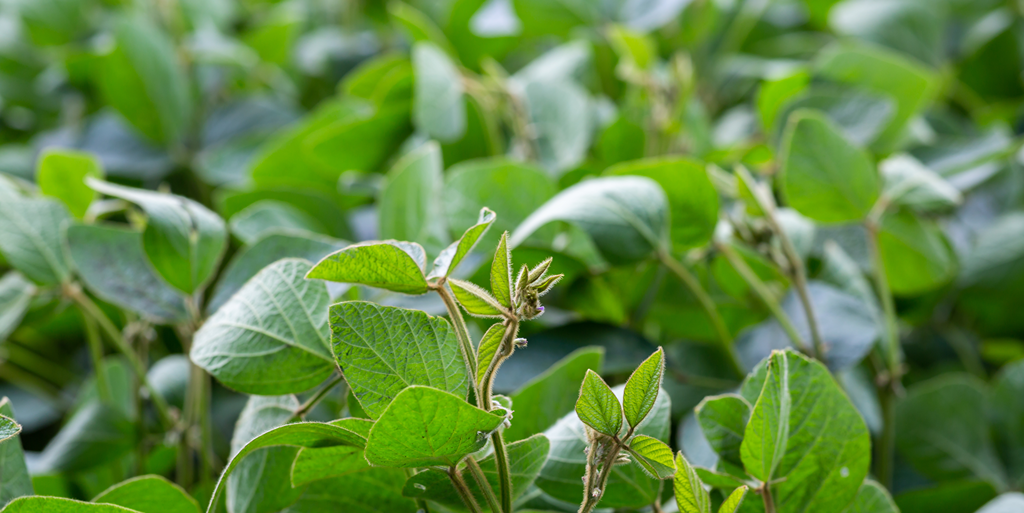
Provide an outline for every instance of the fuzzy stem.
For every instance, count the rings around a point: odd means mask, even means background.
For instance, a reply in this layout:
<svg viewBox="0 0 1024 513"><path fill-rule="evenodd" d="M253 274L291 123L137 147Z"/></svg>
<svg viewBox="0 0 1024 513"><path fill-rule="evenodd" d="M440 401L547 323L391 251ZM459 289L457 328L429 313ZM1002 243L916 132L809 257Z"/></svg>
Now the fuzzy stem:
<svg viewBox="0 0 1024 513"><path fill-rule="evenodd" d="M617 439L610 444L610 449L602 463L601 469L597 477L596 482L588 482L585 488L585 496L578 513L590 513L598 504L605 491L608 480L615 462L622 447L622 444ZM594 468L588 468L587 475L589 481L594 479ZM590 446L592 453L596 447L596 444ZM588 453L588 463L590 458Z"/></svg>
<svg viewBox="0 0 1024 513"><path fill-rule="evenodd" d="M482 469L473 457L471 456L466 458L467 467L470 471L479 488L481 489L490 509L495 513L500 513L502 510L498 503L498 500L493 491Z"/></svg>
<svg viewBox="0 0 1024 513"><path fill-rule="evenodd" d="M880 301L883 307L885 326L885 344L884 349L887 372L887 378L880 391L883 420L883 429L879 440L876 457L876 476L882 485L891 488L895 453L895 396L901 385L902 359L894 300L888 285L886 271L882 260L878 243L878 228L876 223L870 221L866 224L868 235L868 243L872 264L872 274Z"/></svg>
<svg viewBox="0 0 1024 513"><path fill-rule="evenodd" d="M742 277L755 291L799 350L817 357L813 348L806 343L800 336L788 315L782 308L767 286L733 248L727 243L723 242L716 245L719 250Z"/></svg>
<svg viewBox="0 0 1024 513"><path fill-rule="evenodd" d="M445 286L444 282L442 281L432 288L441 298L444 303L458 340L467 369L470 385L475 389L477 385L476 382L477 362L475 350L466 325L460 309L453 296ZM477 406L481 408L487 409L478 394L477 401Z"/></svg>
<svg viewBox="0 0 1024 513"><path fill-rule="evenodd" d="M82 311L85 330L96 379L96 385L99 398L103 403L112 404L112 399L111 390L107 381L107 377L102 363L103 357L103 349L95 320L83 311Z"/></svg>
<svg viewBox="0 0 1024 513"><path fill-rule="evenodd" d="M732 338L713 300L697 279L686 267L676 260L666 251L659 251L658 256L659 260L682 281L698 300L715 329L717 333L722 352L727 358L730 366L736 376L742 378L746 374L743 369L732 343Z"/></svg>
<svg viewBox="0 0 1024 513"><path fill-rule="evenodd" d="M344 377L339 374L332 379L312 396L308 399L294 411L293 415L288 422L295 422L300 420L307 414L336 386L343 381Z"/></svg>
<svg viewBox="0 0 1024 513"><path fill-rule="evenodd" d="M448 474L451 481L467 508L472 513L482 513L480 508L465 482L455 465L448 468Z"/></svg>
<svg viewBox="0 0 1024 513"><path fill-rule="evenodd" d="M506 321L506 328L497 351L489 365L482 381L477 395L480 400L481 408L487 411L492 410L493 383L498 369L503 361L513 354L515 347L515 339L518 332L519 320L515 317L508 317ZM502 433L498 430L491 434L491 438L494 449L494 456L499 479L499 484L501 497L502 513L512 513L512 488L510 472L510 464L505 449Z"/></svg>
<svg viewBox="0 0 1024 513"><path fill-rule="evenodd" d="M492 433L491 438L494 449L494 455L499 481L499 485L501 497L502 513L512 513L512 488L510 472L510 466L504 444L502 432L499 430Z"/></svg>

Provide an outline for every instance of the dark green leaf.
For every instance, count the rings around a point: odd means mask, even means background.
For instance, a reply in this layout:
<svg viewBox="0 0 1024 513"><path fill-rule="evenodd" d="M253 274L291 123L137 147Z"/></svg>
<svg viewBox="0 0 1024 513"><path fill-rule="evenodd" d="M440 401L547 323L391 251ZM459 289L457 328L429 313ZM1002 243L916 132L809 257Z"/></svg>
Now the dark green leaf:
<svg viewBox="0 0 1024 513"><path fill-rule="evenodd" d="M719 396L707 397L696 407L695 412L704 436L711 447L722 459L736 465L743 465L740 456L740 449L743 439L744 431L750 416L751 406L743 397L735 394L725 394Z"/></svg>
<svg viewBox="0 0 1024 513"><path fill-rule="evenodd" d="M120 410L97 402L92 402L73 415L41 453L37 462L41 471L77 472L98 467L117 460L135 448L135 426Z"/></svg>
<svg viewBox="0 0 1024 513"><path fill-rule="evenodd" d="M364 470L369 466L364 457L362 447L346 446L334 446L336 447L313 448L303 448L299 450L291 469L291 487L297 487L312 482L347 475Z"/></svg>
<svg viewBox="0 0 1024 513"><path fill-rule="evenodd" d="M428 142L405 156L394 165L387 175L378 200L380 234L384 238L421 243L430 254L438 254L447 243L441 196L443 185L441 152L438 145L433 142Z"/></svg>

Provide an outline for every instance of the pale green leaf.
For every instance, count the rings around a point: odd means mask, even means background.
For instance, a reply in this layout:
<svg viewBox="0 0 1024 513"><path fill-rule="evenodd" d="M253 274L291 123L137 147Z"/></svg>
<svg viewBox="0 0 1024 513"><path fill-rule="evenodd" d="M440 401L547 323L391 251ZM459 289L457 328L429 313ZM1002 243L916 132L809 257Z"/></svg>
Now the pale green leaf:
<svg viewBox="0 0 1024 513"><path fill-rule="evenodd" d="M640 364L631 375L625 386L622 406L625 416L631 427L637 426L648 414L656 401L663 377L665 364L663 350L659 347L657 351Z"/></svg>
<svg viewBox="0 0 1024 513"><path fill-rule="evenodd" d="M104 300L158 322L177 322L187 319L184 295L166 283L155 273L147 260L143 247L142 233L134 230L113 225L76 225L68 226L66 233L68 253L81 279L90 290Z"/></svg>
<svg viewBox="0 0 1024 513"><path fill-rule="evenodd" d="M724 394L704 398L695 409L696 418L700 424L703 435L712 448L722 459L737 465L741 465L740 450L745 428L750 416L751 406L743 397L735 394Z"/></svg>
<svg viewBox="0 0 1024 513"><path fill-rule="evenodd" d="M43 195L53 197L62 201L74 217L81 219L96 196L96 192L86 185L84 179L88 177L102 178L103 174L100 162L91 154L66 150L51 150L46 151L40 156L36 175L36 181Z"/></svg>
<svg viewBox="0 0 1024 513"><path fill-rule="evenodd" d="M20 437L16 434L0 442L0 507L18 497L33 494L33 487L27 466L21 442ZM15 416L8 397L1 397L0 402L0 418L7 419L14 423ZM0 420L0 424L6 424L5 428L9 433L11 429L8 421ZM0 438L5 438L3 434Z"/></svg>
<svg viewBox="0 0 1024 513"><path fill-rule="evenodd" d="M634 31L621 25L613 25L607 29L609 43L622 60L630 62L638 70L644 70L650 68L658 59L656 44L650 37L642 33Z"/></svg>
<svg viewBox="0 0 1024 513"><path fill-rule="evenodd" d="M135 203L146 212L148 219L143 235L143 247L152 265L163 279L182 292L191 293L202 288L214 273L226 248L227 240L225 223L219 216L197 202L180 196L127 187L87 177L86 183L99 192Z"/></svg>
<svg viewBox="0 0 1024 513"><path fill-rule="evenodd" d="M502 323L495 323L487 330L481 338L478 347L478 354L477 383L482 382L488 370L498 351L506 329Z"/></svg>
<svg viewBox="0 0 1024 513"><path fill-rule="evenodd" d="M593 178L575 185L561 192L528 217L513 233L509 241L509 246L516 247L539 228L553 221L564 221L574 223L590 235L597 247L608 261L615 264L627 263L645 259L654 251L666 248L669 228L668 206L664 191L656 182L646 177L631 176Z"/></svg>
<svg viewBox="0 0 1024 513"><path fill-rule="evenodd" d="M879 169L885 181L883 192L895 205L904 205L916 210L928 210L954 207L963 201L962 193L942 177L911 156L904 154L899 154L888 158L879 164Z"/></svg>
<svg viewBox="0 0 1024 513"><path fill-rule="evenodd" d="M68 278L69 271L62 244L62 227L71 217L64 205L54 199L42 199L15 197L9 197L0 202L0 252L9 264L28 278L37 283L44 284L56 284Z"/></svg>
<svg viewBox="0 0 1024 513"><path fill-rule="evenodd" d="M484 289L470 282L449 278L447 281L451 288L457 300L469 314L480 317L500 317L504 309L500 303Z"/></svg>
<svg viewBox="0 0 1024 513"><path fill-rule="evenodd" d="M0 342L5 341L10 334L17 328L26 313L37 290L35 285L26 279L16 271L9 271L0 278Z"/></svg>
<svg viewBox="0 0 1024 513"><path fill-rule="evenodd" d="M462 398L438 389L421 386L410 386L399 393L376 422L370 432L366 446L365 456L370 465L394 467L421 467L433 465L454 465L465 456L482 448L488 439L488 435L506 420L503 415L485 411L470 405Z"/></svg>
<svg viewBox="0 0 1024 513"><path fill-rule="evenodd" d="M381 238L415 242L422 244L431 255L438 254L448 243L443 213L442 199L443 181L443 167L440 146L435 142L428 142L407 154L396 163L387 174L378 198L379 227Z"/></svg>
<svg viewBox="0 0 1024 513"><path fill-rule="evenodd" d="M104 491L92 499L93 503L111 504L124 507L142 513L200 513L199 504L185 490L161 476L153 475L145 475L132 478L114 485Z"/></svg>
<svg viewBox="0 0 1024 513"><path fill-rule="evenodd" d="M353 393L370 418L378 418L401 391L412 385L424 385L434 387L464 398L468 392L470 380L455 333L445 319L431 316L421 311L379 305L366 302L355 301L336 304L330 307L333 353Z"/></svg>
<svg viewBox="0 0 1024 513"><path fill-rule="evenodd" d="M514 422L504 433L505 440L517 440L526 438L533 433L545 431L562 417L573 411L577 397L571 392L579 389L588 369L598 372L601 370L605 352L604 347L584 347L574 351L525 384L511 395L515 410Z"/></svg>
<svg viewBox="0 0 1024 513"><path fill-rule="evenodd" d="M711 513L711 503L709 495L702 482L694 469L680 451L676 457L675 464L676 470L673 482L673 490L680 513Z"/></svg>
<svg viewBox="0 0 1024 513"><path fill-rule="evenodd" d="M881 192L881 181L868 155L852 143L828 120L819 112L808 110L799 110L790 116L782 145L782 190L788 205L807 217L823 223L839 223L860 221L866 217Z"/></svg>
<svg viewBox="0 0 1024 513"><path fill-rule="evenodd" d="M280 260L262 270L250 280L196 332L190 354L192 361L207 371L228 387L251 394L273 395L305 391L319 384L334 371L328 340L327 311L329 297L324 283L303 278L312 265L301 259L289 258Z"/></svg>
<svg viewBox="0 0 1024 513"><path fill-rule="evenodd" d="M893 294L903 296L918 295L938 288L952 280L956 276L957 264L956 257L945 238L941 229L932 221L918 217L909 212L901 211L884 216L878 236L878 244L888 283Z"/></svg>
<svg viewBox="0 0 1024 513"><path fill-rule="evenodd" d="M556 176L560 176L578 165L582 162L591 143L593 119L591 112L591 100L586 90L573 81L547 77L540 80L527 82L523 88L525 95L525 103L531 124L536 133L534 141L538 158L543 167Z"/></svg>
<svg viewBox="0 0 1024 513"><path fill-rule="evenodd" d="M878 483L867 478L860 487L853 501L842 513L899 513L899 509L894 502L892 497L886 489Z"/></svg>
<svg viewBox="0 0 1024 513"><path fill-rule="evenodd" d="M629 442L629 449L636 462L649 476L659 479L667 479L672 478L676 471L672 449L665 443L655 438L644 435L637 435Z"/></svg>
<svg viewBox="0 0 1024 513"><path fill-rule="evenodd" d="M730 494L722 504L717 513L736 513L742 504L744 499L746 496L748 491L748 487L744 485L737 488Z"/></svg>
<svg viewBox="0 0 1024 513"><path fill-rule="evenodd" d="M448 56L433 43L421 40L413 46L412 59L415 75L415 84L413 120L417 128L432 138L445 142L452 142L462 137L466 130L466 104L462 79L458 69Z"/></svg>
<svg viewBox="0 0 1024 513"><path fill-rule="evenodd" d="M327 231L322 224L307 213L287 203L274 200L262 200L254 203L231 217L229 223L231 233L247 246L263 238L271 232L314 233L323 233Z"/></svg>
<svg viewBox="0 0 1024 513"><path fill-rule="evenodd" d="M504 232L500 240L492 261L490 272L490 280L492 293L500 304L507 308L512 308L512 293L513 287L512 283L511 254L510 248L508 242L508 232Z"/></svg>
<svg viewBox="0 0 1024 513"><path fill-rule="evenodd" d="M300 448L291 446L270 446L255 450L240 460L226 481L225 497L228 511L235 513L260 513L279 510L295 501L303 490L291 487L290 478L292 465ZM261 434L289 423L299 407L299 400L293 395L276 396L250 396L238 417L230 442L230 458L242 450L245 445Z"/></svg>
<svg viewBox="0 0 1024 513"><path fill-rule="evenodd" d="M577 414L582 422L599 432L611 436L617 436L622 428L622 408L618 399L601 377L594 371L588 370L583 381L575 408Z"/></svg>
<svg viewBox="0 0 1024 513"><path fill-rule="evenodd" d="M339 477L364 470L369 466L364 457L362 447L346 446L337 446L321 448L304 448L299 450L291 469L291 484L293 488L312 482L335 477Z"/></svg>
<svg viewBox="0 0 1024 513"><path fill-rule="evenodd" d="M311 483L307 487L299 499L283 511L290 513L356 512L363 513L383 512L396 513L415 513L419 511L415 502L402 496L402 485L406 477L402 469L388 468L370 468L362 471Z"/></svg>
<svg viewBox="0 0 1024 513"><path fill-rule="evenodd" d="M776 124L777 117L787 103L806 89L810 78L806 71L801 70L784 77L762 82L757 98L757 108L762 127L769 133Z"/></svg>
<svg viewBox="0 0 1024 513"><path fill-rule="evenodd" d="M1024 494L1017 492L1007 492L987 503L975 513L1014 513L1020 511L1024 506Z"/></svg>
<svg viewBox="0 0 1024 513"><path fill-rule="evenodd" d="M428 291L423 269L427 256L419 244L388 240L386 241L370 241L351 245L325 257L312 268L306 278L348 283L356 283L408 294L422 294Z"/></svg>
<svg viewBox="0 0 1024 513"><path fill-rule="evenodd" d="M430 278L449 276L469 253L496 219L495 213L484 206L480 211L476 224L467 229L461 237L450 245L435 258L433 268L428 276Z"/></svg>

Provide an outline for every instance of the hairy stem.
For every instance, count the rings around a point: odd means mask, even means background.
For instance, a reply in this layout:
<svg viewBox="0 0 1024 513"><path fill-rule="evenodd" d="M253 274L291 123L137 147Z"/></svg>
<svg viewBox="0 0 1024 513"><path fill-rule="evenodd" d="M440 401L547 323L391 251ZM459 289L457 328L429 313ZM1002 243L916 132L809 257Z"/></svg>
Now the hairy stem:
<svg viewBox="0 0 1024 513"><path fill-rule="evenodd" d="M482 409L489 411L493 409L492 400L494 379L498 369L503 361L513 354L515 347L515 339L518 332L519 320L515 317L510 317L506 319L506 328L498 349L489 365L479 386L478 396ZM502 433L498 430L491 434L491 438L494 449L494 456L499 479L499 484L501 497L502 513L512 513L512 489L510 471L510 466L505 449Z"/></svg>
<svg viewBox="0 0 1024 513"><path fill-rule="evenodd" d="M432 287L438 294L444 303L458 340L467 368L470 385L475 389L477 385L476 382L476 376L477 362L475 350L466 325L460 309L453 296L441 281L437 286ZM477 401L477 406L484 409L487 409L478 394Z"/></svg>
<svg viewBox="0 0 1024 513"><path fill-rule="evenodd" d="M293 422L301 420L307 414L336 386L345 379L341 374L335 376L325 385L298 407L294 412L288 422Z"/></svg>
<svg viewBox="0 0 1024 513"><path fill-rule="evenodd" d="M482 513L480 508L456 466L451 466L448 470L448 474L451 481L467 508L472 513Z"/></svg>
<svg viewBox="0 0 1024 513"><path fill-rule="evenodd" d="M481 490L492 512L498 513L502 511L497 499L482 469L473 457L469 455L466 459L467 466L478 486Z"/></svg>
<svg viewBox="0 0 1024 513"><path fill-rule="evenodd" d="M103 351L102 342L99 335L95 320L83 311L82 311L85 330L95 375L98 396L103 403L112 404L112 399L111 390L107 381L107 377L102 364L103 356Z"/></svg>
<svg viewBox="0 0 1024 513"><path fill-rule="evenodd" d="M712 324L718 336L722 352L726 356L731 367L736 376L742 378L745 374L739 360L732 343L732 338L713 300L694 275L681 263L677 261L666 251L659 251L658 257L662 264L677 276L698 300Z"/></svg>
<svg viewBox="0 0 1024 513"><path fill-rule="evenodd" d="M722 242L716 245L719 250L747 283L751 286L771 312L798 349L806 353L817 356L813 348L808 345L800 336L791 320L767 286L756 274L737 252L727 243Z"/></svg>
<svg viewBox="0 0 1024 513"><path fill-rule="evenodd" d="M510 466L504 444L502 432L499 430L492 433L491 438L494 449L494 455L498 476L501 499L502 513L512 513L512 488L510 472Z"/></svg>
<svg viewBox="0 0 1024 513"><path fill-rule="evenodd" d="M766 513L775 513L776 509L771 493L769 483L764 483L759 491L762 498L763 503L764 507Z"/></svg>
<svg viewBox="0 0 1024 513"><path fill-rule="evenodd" d="M622 448L622 445L617 439L610 444L610 449L601 462L601 467L596 477L594 473L596 469L590 467L591 456L588 453L588 467L587 474L588 482L585 486L585 496L578 513L590 513L598 504L604 492L613 467L618 455ZM595 452L596 444L591 444L591 452Z"/></svg>

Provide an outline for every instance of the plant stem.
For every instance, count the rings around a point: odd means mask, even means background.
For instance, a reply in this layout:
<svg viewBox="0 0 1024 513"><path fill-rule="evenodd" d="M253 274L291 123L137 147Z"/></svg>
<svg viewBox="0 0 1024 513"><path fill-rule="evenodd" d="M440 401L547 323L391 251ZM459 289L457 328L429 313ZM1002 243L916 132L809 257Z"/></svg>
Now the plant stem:
<svg viewBox="0 0 1024 513"><path fill-rule="evenodd" d="M499 430L492 433L491 438L494 449L494 455L498 476L501 499L502 513L512 513L512 489L509 462L505 448L502 432Z"/></svg>
<svg viewBox="0 0 1024 513"><path fill-rule="evenodd" d="M490 509L495 513L500 513L502 510L498 503L498 499L495 496L490 484L487 479L482 469L473 457L471 456L466 458L467 467L470 471L479 488L481 489Z"/></svg>
<svg viewBox="0 0 1024 513"><path fill-rule="evenodd" d="M621 443L617 439L610 444L610 449L605 458L601 463L602 465L599 473L594 480L594 468L590 466L593 459L590 454L596 452L597 444L592 444L588 456L588 473L587 471L588 482L585 486L585 496L578 513L590 513L597 505L604 493L608 479L615 462L622 447Z"/></svg>
<svg viewBox="0 0 1024 513"><path fill-rule="evenodd" d="M768 483L764 483L759 491L762 497L765 513L775 513L776 510L774 502L770 491L770 487Z"/></svg>
<svg viewBox="0 0 1024 513"><path fill-rule="evenodd" d="M344 377L340 374L335 376L324 386L308 399L294 411L293 416L289 419L289 423L301 420L307 414L336 386L343 381Z"/></svg>
<svg viewBox="0 0 1024 513"><path fill-rule="evenodd" d="M126 357L143 386L147 389L160 421L163 427L168 430L174 428L174 421L170 413L169 407L162 395L158 393L148 380L146 366L130 348L124 338L122 333L92 300L76 285L71 285L65 288L66 294L80 306L85 313L96 321L99 327L115 345L120 353Z"/></svg>
<svg viewBox="0 0 1024 513"><path fill-rule="evenodd" d="M483 513L455 465L448 468L449 477L453 485L459 494L467 508L472 513Z"/></svg>
<svg viewBox="0 0 1024 513"><path fill-rule="evenodd" d="M676 260L666 251L658 251L659 261L677 276L698 300L712 324L718 335L720 345L723 353L727 358L730 366L737 377L744 377L745 373L732 344L732 338L714 302L697 279L686 267Z"/></svg>
<svg viewBox="0 0 1024 513"><path fill-rule="evenodd" d="M105 370L103 364L103 349L96 324L95 320L83 311L82 312L83 320L91 357L93 364L98 396L103 403L112 404L112 397Z"/></svg>
<svg viewBox="0 0 1024 513"><path fill-rule="evenodd" d="M719 250L744 279L755 291L768 308L798 349L803 352L816 356L814 349L805 342L800 336L788 315L782 308L768 287L756 274L737 252L726 241L715 245Z"/></svg>
<svg viewBox="0 0 1024 513"><path fill-rule="evenodd" d="M476 382L477 362L475 350L466 325L460 309L453 296L445 286L444 282L442 281L432 288L438 293L444 303L461 348L466 365L471 386L475 389L477 385ZM479 407L485 409L481 399L478 394L477 401Z"/></svg>
<svg viewBox="0 0 1024 513"><path fill-rule="evenodd" d="M477 395L482 409L492 411L493 382L497 371L503 361L513 354L515 347L515 339L518 332L519 321L516 316L506 318L506 325L502 340L480 383ZM498 476L501 497L502 513L512 513L512 489L510 473L510 466L505 449L502 433L498 430L492 433L491 437Z"/></svg>

